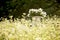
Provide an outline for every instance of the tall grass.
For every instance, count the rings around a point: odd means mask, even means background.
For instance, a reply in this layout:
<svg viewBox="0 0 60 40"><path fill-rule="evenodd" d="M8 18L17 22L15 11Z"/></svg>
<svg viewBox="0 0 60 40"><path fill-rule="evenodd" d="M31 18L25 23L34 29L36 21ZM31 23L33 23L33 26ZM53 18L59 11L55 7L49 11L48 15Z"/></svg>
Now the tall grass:
<svg viewBox="0 0 60 40"><path fill-rule="evenodd" d="M60 40L60 18L54 18L56 17L53 18L49 18L41 20L43 21L38 20L34 20L30 21L32 20L27 20L23 18L22 19L18 19L13 22L12 20L5 20L0 22L0 40Z"/></svg>

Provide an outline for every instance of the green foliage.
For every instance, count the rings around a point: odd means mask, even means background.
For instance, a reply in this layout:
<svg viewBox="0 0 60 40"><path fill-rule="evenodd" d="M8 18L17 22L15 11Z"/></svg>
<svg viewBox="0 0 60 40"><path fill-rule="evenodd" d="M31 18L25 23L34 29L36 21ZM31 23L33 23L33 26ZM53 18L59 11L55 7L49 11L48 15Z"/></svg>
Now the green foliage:
<svg viewBox="0 0 60 40"><path fill-rule="evenodd" d="M30 8L43 8L47 12L48 15L56 15L57 13L54 12L60 9L59 5L57 4L56 0L38 0L36 1L36 0L21 0L21 1L20 0L15 0L15 1L13 1L13 3L11 3L13 5L13 4L16 5L15 9L14 9L15 11L13 11L13 13L15 15L15 14L18 14L16 16L19 14L21 16L23 12L26 12L28 14L28 11ZM17 4L17 5L16 4ZM59 7L59 8L58 7ZM59 14L58 15L59 15Z"/></svg>
<svg viewBox="0 0 60 40"><path fill-rule="evenodd" d="M10 1L5 1L5 6L2 7L1 5L0 10L1 10L1 12L4 14L5 11L4 10L7 10L7 11L9 15L12 15L16 17L20 17L21 18L22 17L22 13L24 13L25 12L26 14L28 14L28 10L32 8L43 8L47 12L48 15L51 15L52 14L52 17L53 15L56 15L56 14L59 15L58 12L55 11L57 11L60 10L60 5L56 2L56 0L37 0L37 1L36 0L10 0ZM55 12L56 12L56 13Z"/></svg>

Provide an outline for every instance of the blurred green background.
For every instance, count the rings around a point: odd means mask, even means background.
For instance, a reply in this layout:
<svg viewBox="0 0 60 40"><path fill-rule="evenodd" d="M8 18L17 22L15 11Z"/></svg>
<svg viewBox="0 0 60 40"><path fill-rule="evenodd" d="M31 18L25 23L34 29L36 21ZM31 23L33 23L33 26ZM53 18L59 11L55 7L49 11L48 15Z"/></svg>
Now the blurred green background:
<svg viewBox="0 0 60 40"><path fill-rule="evenodd" d="M22 18L22 13L24 13L25 11L26 15L28 14L28 10L32 8L41 8L45 10L43 11L46 11L49 16L52 17L53 15L57 15L60 16L60 2L59 4L60 1L58 0L0 0L0 17L7 17L11 15L12 15L16 18L19 18L17 17Z"/></svg>

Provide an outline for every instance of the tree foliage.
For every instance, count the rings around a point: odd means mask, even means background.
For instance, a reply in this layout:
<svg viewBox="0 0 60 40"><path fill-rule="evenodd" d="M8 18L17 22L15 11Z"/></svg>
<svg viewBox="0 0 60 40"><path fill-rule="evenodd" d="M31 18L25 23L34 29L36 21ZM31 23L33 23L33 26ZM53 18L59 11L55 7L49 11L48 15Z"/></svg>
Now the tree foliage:
<svg viewBox="0 0 60 40"><path fill-rule="evenodd" d="M60 10L60 8L59 1L57 0L0 0L0 18L2 16L6 16L7 18L7 14L9 16L10 15L14 15L12 16L22 18L22 13L25 12L27 13L26 16L28 13L28 11L29 9L34 8L41 8L45 10L43 11L46 11L48 15L60 15L58 11Z"/></svg>

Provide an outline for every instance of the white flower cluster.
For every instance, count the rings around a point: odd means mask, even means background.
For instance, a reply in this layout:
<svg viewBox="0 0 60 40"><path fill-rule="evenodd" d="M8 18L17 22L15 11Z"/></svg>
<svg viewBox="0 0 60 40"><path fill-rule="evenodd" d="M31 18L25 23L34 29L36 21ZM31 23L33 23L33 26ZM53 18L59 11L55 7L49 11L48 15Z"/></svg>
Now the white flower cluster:
<svg viewBox="0 0 60 40"><path fill-rule="evenodd" d="M40 8L38 9L29 9L29 14L27 15L28 17L33 16L39 16L46 17L47 13L46 15L46 12L42 11L44 10Z"/></svg>
<svg viewBox="0 0 60 40"><path fill-rule="evenodd" d="M57 17L53 18L49 18L42 20L42 21L41 23L38 19L37 21L33 20L31 21L32 20L27 20L23 18L22 19L18 19L13 22L9 22L9 20L7 20L0 22L0 40L60 40L60 18L55 18ZM54 19L55 19L55 20L54 21Z"/></svg>

